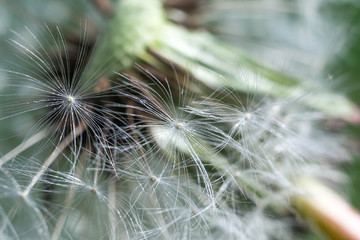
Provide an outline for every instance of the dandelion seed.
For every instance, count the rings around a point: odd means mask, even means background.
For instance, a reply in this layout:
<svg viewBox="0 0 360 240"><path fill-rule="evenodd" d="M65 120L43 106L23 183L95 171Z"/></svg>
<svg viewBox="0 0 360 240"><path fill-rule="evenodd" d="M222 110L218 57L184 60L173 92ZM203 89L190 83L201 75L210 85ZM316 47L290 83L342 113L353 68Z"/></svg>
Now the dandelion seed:
<svg viewBox="0 0 360 240"><path fill-rule="evenodd" d="M91 188L91 190L90 191L95 194L97 194L97 192L96 188Z"/></svg>
<svg viewBox="0 0 360 240"><path fill-rule="evenodd" d="M181 130L184 128L184 124L182 123L177 123L176 125L176 129Z"/></svg>
<svg viewBox="0 0 360 240"><path fill-rule="evenodd" d="M183 151L182 155L187 154L192 158L199 171L199 178L203 179L205 185L210 197L214 194L211 185L209 177L205 169L205 165L202 159L206 156L213 158L217 151L208 146L207 140L214 145L222 143L225 137L222 131L213 126L209 120L201 119L196 119L196 116L185 110L186 104L192 104L191 90L185 88L188 80L185 80L185 86L172 89L168 81L162 82L145 69L139 67L140 71L144 72L153 83L148 85L136 80L132 76L121 75L122 78L132 81L126 84L124 89L119 89L119 95L132 99L137 105L128 107L133 108L134 112L139 112L135 115L139 120L137 126L138 130L147 128L151 131L152 135L145 137L141 142L145 143L152 142L158 143L160 147L159 151L169 154L170 159L179 154L179 150ZM122 107L120 103L113 106ZM175 93L177 97L174 99Z"/></svg>
<svg viewBox="0 0 360 240"><path fill-rule="evenodd" d="M75 102L75 98L72 96L68 96L67 98L67 102L70 104Z"/></svg>
<svg viewBox="0 0 360 240"><path fill-rule="evenodd" d="M19 34L14 32L18 40L9 40L10 43L21 52L25 56L19 56L12 64L14 70L3 70L8 74L12 81L6 86L9 90L10 94L1 94L0 98L4 100L2 106L4 110L0 116L0 120L4 120L28 114L37 115L38 121L33 123L32 127L27 134L30 136L39 129L48 128L52 129L50 136L58 138L59 142L70 132L74 132L76 126L83 124L87 126L88 140L96 141L105 140L101 128L105 126L111 127L112 123L105 115L110 114L106 108L98 103L98 100L105 96L107 89L97 89L96 82L98 78L107 76L100 75L107 69L101 69L94 73L90 72L86 72L86 62L87 54L86 50L88 42L87 31L86 26L83 33L81 43L77 51L75 60L66 43L66 38L58 26L54 32L46 25L46 34L41 37L36 36L27 27L27 32L33 41L31 44ZM85 138L74 139L73 152L78 152ZM47 45L53 47L54 51L49 51ZM21 94L17 91L23 91Z"/></svg>

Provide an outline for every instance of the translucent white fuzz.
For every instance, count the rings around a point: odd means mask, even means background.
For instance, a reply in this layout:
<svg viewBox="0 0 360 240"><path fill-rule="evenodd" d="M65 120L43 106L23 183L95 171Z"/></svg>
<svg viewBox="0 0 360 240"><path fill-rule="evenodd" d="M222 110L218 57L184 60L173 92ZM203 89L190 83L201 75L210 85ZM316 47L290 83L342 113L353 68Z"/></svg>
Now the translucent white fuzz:
<svg viewBox="0 0 360 240"><path fill-rule="evenodd" d="M1 69L9 78L0 94L0 122L9 126L10 136L2 135L1 140L10 138L22 143L5 154L1 153L0 168L8 177L1 180L0 207L4 208L4 217L8 222L0 220L0 235L6 237L10 228L14 236L24 234L30 239L60 239L68 214L58 215L59 224L50 232L53 223L49 223L54 205L49 208L45 207L41 194L54 194L56 189L81 184L73 175L79 167L77 162L84 145L102 146L102 155L109 156L108 150L110 146L107 140L114 134L109 134L115 127L105 114L112 114L104 105L99 105L97 101L110 95L107 88L96 84L100 76L106 79L107 68L86 71L87 43L88 45L87 26L81 34L82 39L74 62L70 59L73 52L72 45L68 45L62 31L57 27L51 30L46 25L42 35L35 36L30 29L26 29L26 36L14 32L14 38L8 42L16 48L15 58L10 60L11 69ZM68 203L64 203L63 209L72 207L73 196L69 196ZM20 120L21 125L10 124ZM121 133L121 129L117 127L117 134ZM125 133L119 139L126 139ZM50 186L51 190L45 190L46 186ZM24 221L20 220L23 213ZM60 170L61 165L66 167ZM105 66L108 61L104 60ZM91 188L92 192L97 189ZM12 184L16 186L11 189Z"/></svg>
<svg viewBox="0 0 360 240"><path fill-rule="evenodd" d="M141 118L142 122L138 127L139 131L143 128L149 128L152 134L139 141L142 143L154 142L160 145L165 154L169 154L170 158L174 158L173 155L176 155L179 149L183 150L193 160L193 164L197 166L199 173L199 177L203 179L206 188L210 197L214 195L208 174L202 160L207 155L216 154L216 149L212 150L206 141L208 140L215 144L221 145L226 137L222 131L211 125L211 121L200 121L194 118L192 114L185 111L184 107L192 102L192 93L181 88L177 89L173 92L168 82L161 82L144 69L144 71L154 82L160 89L156 90L151 87L140 82L130 83L123 89L118 90L121 95L131 98L136 104L135 106L127 106L133 108L137 112L136 116ZM133 92L141 94L141 97L129 94L128 92ZM118 104L114 106L120 107L123 106ZM124 74L122 77L127 78Z"/></svg>
<svg viewBox="0 0 360 240"><path fill-rule="evenodd" d="M0 236L6 239L21 239L24 233L29 239L49 239L50 235L49 227L46 220L45 213L40 205L39 207L40 200L38 199L29 198L25 199L21 197L21 187L19 184L11 174L11 171L7 168L6 170L0 169L0 197L1 201L0 212ZM38 226L35 228L32 226ZM31 223L31 226L28 224Z"/></svg>
<svg viewBox="0 0 360 240"><path fill-rule="evenodd" d="M73 132L79 124L87 125L87 131L92 133L93 138L104 138L99 126L103 124L111 125L110 121L104 117L105 108L96 104L96 100L104 96L106 89L98 89L97 84L99 77L107 78L103 73L107 71L106 67L88 71L86 63L87 53L88 35L86 25L81 37L82 43L76 53L76 59L73 63L72 48L67 45L66 40L61 30L57 27L53 31L46 25L42 35L36 37L30 29L26 28L27 38L14 31L14 38L8 41L18 52L11 61L11 69L0 70L7 73L9 79L0 96L2 110L0 116L0 121L10 121L16 118L31 118L30 129L23 130L27 139L45 129L49 129L49 137L56 137L60 143L69 132ZM77 145L76 152L81 141L72 146ZM104 64L108 63L104 59Z"/></svg>
<svg viewBox="0 0 360 240"><path fill-rule="evenodd" d="M29 193L34 186L38 181L43 174L56 159L64 150L65 148L69 146L69 144L75 140L75 138L79 136L86 128L86 126L82 125L81 125L74 129L74 133L72 133L64 139L62 143L57 147L55 149L51 154L45 161L41 168L38 172L33 178L30 183L23 192L22 194L23 198L26 198Z"/></svg>
<svg viewBox="0 0 360 240"><path fill-rule="evenodd" d="M258 97L253 94L240 94L224 90L220 90L203 99L193 97L188 85L172 88L168 81L160 81L144 70L151 80L149 84L135 81L126 83L125 89L118 89L121 95L131 98L134 104L126 106L133 108L131 118L135 117L141 120L139 124L132 128L140 136L137 141L144 149L148 144L156 143L160 149L154 146L152 151L144 151L144 155L139 155L136 162L153 155L153 151L164 154L159 159L172 162L178 168L191 168L195 165L198 170L199 181L203 181L209 202L208 210L212 209L213 203L220 204L216 197L219 189L215 181L223 182L219 179L214 180L207 170L205 175L202 170L211 167L221 173L221 178L229 179L228 185L224 184L226 191L243 191L247 198L255 202L261 217L269 206L288 206L288 200L292 195L296 195L297 190L292 181L299 176L306 174L323 176L321 166L330 156L324 151L313 151L312 148L325 148L331 142L340 151L344 150L337 139L330 138L325 130L316 129L315 127L324 116L300 104L296 98L278 100L264 96ZM137 177L143 179L145 186L152 183L161 184L162 179L149 169ZM143 133L143 129L150 128L150 135ZM271 235L270 230L263 231L264 236ZM336 176L336 173L326 170L329 175ZM199 208L196 212L203 216L202 212ZM129 76L123 75L122 77L130 80ZM310 143L318 145L309 148ZM260 217L257 221L266 221ZM118 108L124 105L115 104ZM148 166L144 162L144 169ZM315 129L318 136L314 134Z"/></svg>

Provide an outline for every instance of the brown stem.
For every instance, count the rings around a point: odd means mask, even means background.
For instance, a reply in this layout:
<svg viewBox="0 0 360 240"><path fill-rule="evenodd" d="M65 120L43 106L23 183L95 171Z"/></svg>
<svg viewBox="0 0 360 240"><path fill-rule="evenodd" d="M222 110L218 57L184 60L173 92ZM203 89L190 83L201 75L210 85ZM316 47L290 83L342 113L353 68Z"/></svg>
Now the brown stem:
<svg viewBox="0 0 360 240"><path fill-rule="evenodd" d="M328 239L337 240L360 240L360 214L343 199L337 194L314 179L304 178L297 181L297 185L304 191L304 195L295 197L293 200L294 204L302 216L305 220L319 229Z"/></svg>

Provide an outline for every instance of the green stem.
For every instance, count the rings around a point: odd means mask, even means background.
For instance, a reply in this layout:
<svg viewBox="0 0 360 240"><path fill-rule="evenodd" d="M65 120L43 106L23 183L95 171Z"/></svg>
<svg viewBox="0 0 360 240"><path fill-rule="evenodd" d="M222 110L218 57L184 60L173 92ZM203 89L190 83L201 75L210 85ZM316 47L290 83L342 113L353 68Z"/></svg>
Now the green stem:
<svg viewBox="0 0 360 240"><path fill-rule="evenodd" d="M317 88L313 81L303 81L267 67L255 61L236 48L221 42L210 34L203 31L191 31L168 22L165 17L164 9L160 0L119 0L115 9L115 16L110 24L107 32L102 40L93 57L90 69L106 68L108 74L133 66L136 60L148 60L145 51L149 48L195 75L199 80L213 87L227 87L235 90L254 93L283 98L297 98L305 104L332 117L345 119L351 122L360 122L360 115L356 106L345 97L326 89Z"/></svg>
<svg viewBox="0 0 360 240"><path fill-rule="evenodd" d="M164 57L174 62L189 71L201 81L210 86L215 87L220 87L225 86L235 90L283 98L297 98L309 107L316 109L332 117L341 118L355 123L359 113L357 107L343 95L335 93L327 89L317 88L313 81L303 81L266 67L253 60L238 49L225 44L219 41L207 32L195 31L192 32L172 24L167 24L163 31L160 43L154 46L153 50Z"/></svg>

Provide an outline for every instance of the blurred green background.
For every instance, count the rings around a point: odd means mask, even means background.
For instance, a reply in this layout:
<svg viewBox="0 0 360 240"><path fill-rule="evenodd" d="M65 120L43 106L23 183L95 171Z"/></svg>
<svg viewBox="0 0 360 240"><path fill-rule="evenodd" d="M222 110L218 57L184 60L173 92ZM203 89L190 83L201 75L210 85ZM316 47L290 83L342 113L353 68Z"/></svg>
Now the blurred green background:
<svg viewBox="0 0 360 240"><path fill-rule="evenodd" d="M340 52L335 55L333 59L329 59L327 67L330 74L341 81L341 86L351 99L360 106L360 25L360 1L331 1L324 5L321 10L321 14L330 21L341 25L345 29L343 37L345 40ZM348 191L350 200L355 207L360 210L360 153L354 153L354 162L344 167L344 171L348 174L349 178ZM357 141L360 139L360 126L349 126L347 130ZM358 151L360 150L358 142L356 145Z"/></svg>
<svg viewBox="0 0 360 240"><path fill-rule="evenodd" d="M331 75L338 79L341 84L341 87L354 102L360 106L360 1L333 1L323 5L325 6L321 9L321 14L330 21L332 21L336 24L341 24L344 29L346 34L343 35L344 43L340 51L331 59L330 58L327 64L327 69ZM348 193L348 197L353 206L360 211L360 146L358 142L360 138L360 126L351 125L347 127L348 134L353 137L356 142L356 151L354 154L354 161L344 166L343 171L348 175L349 181L345 192ZM311 239L318 239L314 235L308 238Z"/></svg>

